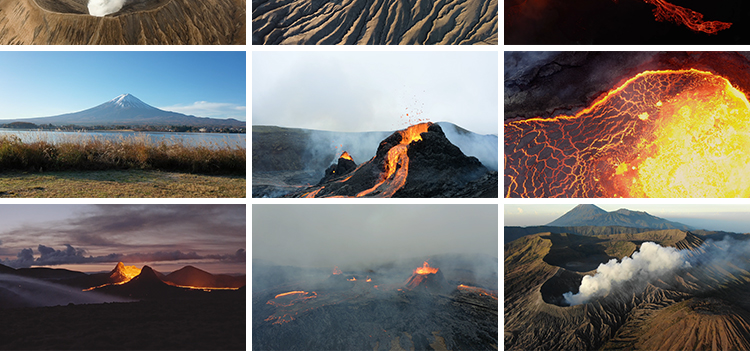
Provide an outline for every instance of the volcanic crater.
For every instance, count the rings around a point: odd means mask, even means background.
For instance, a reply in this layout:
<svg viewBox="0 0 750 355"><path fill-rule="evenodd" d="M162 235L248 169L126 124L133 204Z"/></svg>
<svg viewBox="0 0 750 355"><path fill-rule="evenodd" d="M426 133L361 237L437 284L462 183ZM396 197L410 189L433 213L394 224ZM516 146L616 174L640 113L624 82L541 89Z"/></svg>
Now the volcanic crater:
<svg viewBox="0 0 750 355"><path fill-rule="evenodd" d="M589 237L549 232L531 235L516 240L505 245L505 350L748 350L749 344L750 314L746 310L750 304L746 300L750 290L746 271L736 263L704 263L707 247L717 246L717 241L679 230L666 230L631 234L620 234ZM569 306L562 295L567 292L577 293L584 275L593 275L596 267L585 271L570 270L563 266L587 256L586 251L619 259L630 255L646 240L655 241L664 246L671 246L683 251L691 260L690 267L654 279L645 284L632 280L622 283L606 294L579 305Z"/></svg>
<svg viewBox="0 0 750 355"><path fill-rule="evenodd" d="M38 6L47 11L65 14L89 14L88 5L90 0L34 0ZM154 10L167 4L173 0L127 0L121 9L115 13L106 16L118 16L129 13Z"/></svg>

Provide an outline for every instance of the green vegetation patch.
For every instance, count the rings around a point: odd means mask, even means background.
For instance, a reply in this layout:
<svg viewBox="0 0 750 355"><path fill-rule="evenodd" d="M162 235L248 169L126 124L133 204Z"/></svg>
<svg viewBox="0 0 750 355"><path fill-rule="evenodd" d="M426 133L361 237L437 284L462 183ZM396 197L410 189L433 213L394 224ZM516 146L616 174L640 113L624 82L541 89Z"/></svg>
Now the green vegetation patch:
<svg viewBox="0 0 750 355"><path fill-rule="evenodd" d="M216 176L145 170L102 170L104 171L27 173L19 172L0 174L0 197L41 198L114 198L118 197L131 198L211 198L215 197L242 198L246 197L246 181L245 177L229 176Z"/></svg>

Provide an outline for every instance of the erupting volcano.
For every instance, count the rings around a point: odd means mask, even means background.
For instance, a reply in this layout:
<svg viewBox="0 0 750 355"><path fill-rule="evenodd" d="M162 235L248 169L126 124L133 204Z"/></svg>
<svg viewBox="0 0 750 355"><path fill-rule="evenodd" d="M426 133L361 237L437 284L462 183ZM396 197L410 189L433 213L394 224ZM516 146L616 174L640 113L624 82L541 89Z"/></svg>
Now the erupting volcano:
<svg viewBox="0 0 750 355"><path fill-rule="evenodd" d="M706 71L687 69L683 70L655 70L645 71L631 78L576 114L544 118L521 119L505 123L506 197L750 197L750 106L747 97L726 78Z"/></svg>
<svg viewBox="0 0 750 355"><path fill-rule="evenodd" d="M348 153L344 152L335 163L326 170L325 175L318 184L284 196L289 197L435 197L488 196L493 194L493 174L474 157L468 157L447 139L439 125L427 122L414 125L394 133L380 143L375 156L368 161L357 166Z"/></svg>
<svg viewBox="0 0 750 355"><path fill-rule="evenodd" d="M435 291L437 292L445 290L449 286L440 270L437 268L430 267L427 261L425 261L422 267L416 269L412 275L406 282L405 287L410 290L420 290L422 289L430 291Z"/></svg>

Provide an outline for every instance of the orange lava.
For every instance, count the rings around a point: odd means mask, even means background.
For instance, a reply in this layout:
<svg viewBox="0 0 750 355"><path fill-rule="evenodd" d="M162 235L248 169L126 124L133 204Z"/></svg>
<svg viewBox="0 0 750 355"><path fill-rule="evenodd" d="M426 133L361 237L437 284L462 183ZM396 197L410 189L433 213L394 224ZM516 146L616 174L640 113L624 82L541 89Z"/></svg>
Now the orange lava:
<svg viewBox="0 0 750 355"><path fill-rule="evenodd" d="M311 192L307 193L301 196L304 198L313 198L325 187L321 187Z"/></svg>
<svg viewBox="0 0 750 355"><path fill-rule="evenodd" d="M347 281L357 281L356 277L352 277L351 279L347 279Z"/></svg>
<svg viewBox="0 0 750 355"><path fill-rule="evenodd" d="M408 146L411 142L417 141L421 141L421 133L427 132L427 130L432 123L426 122L414 125L400 131L401 137L400 143L389 150L385 160L385 172L381 174L379 181L371 188L358 193L357 197L365 196L371 193L387 182L390 182L380 195L382 197L390 197L405 184L408 173L409 158L407 154Z"/></svg>
<svg viewBox="0 0 750 355"><path fill-rule="evenodd" d="M341 155L340 158L341 158L349 160L353 160L351 156L347 153L349 152L344 151Z"/></svg>
<svg viewBox="0 0 750 355"><path fill-rule="evenodd" d="M654 10L654 15L657 21L669 21L687 26L690 29L697 32L703 32L709 34L715 34L719 31L727 29L733 24L731 23L716 21L703 21L703 14L697 12L680 6L675 5L663 0L643 0L644 2L657 6Z"/></svg>
<svg viewBox="0 0 750 355"><path fill-rule="evenodd" d="M429 274L434 274L438 272L440 270L437 268L431 268L426 260L423 265L423 267L417 268L415 271L416 274L424 275Z"/></svg>
<svg viewBox="0 0 750 355"><path fill-rule="evenodd" d="M267 301L267 304L272 305L278 307L287 307L292 305L296 303L303 302L309 299L317 297L317 292L294 291L290 291L285 293L279 294L274 297L274 299Z"/></svg>
<svg viewBox="0 0 750 355"><path fill-rule="evenodd" d="M460 284L457 288L459 290L471 292L473 292L481 295L488 296L496 300L498 299L497 292L489 291L485 289L477 287L462 285L464 284Z"/></svg>
<svg viewBox="0 0 750 355"><path fill-rule="evenodd" d="M342 271L336 266L334 266L332 273L334 275L338 275L342 274Z"/></svg>
<svg viewBox="0 0 750 355"><path fill-rule="evenodd" d="M506 197L750 197L750 104L744 94L732 86L727 79L709 72L688 69L648 71L636 75L574 116L524 119L505 123L505 157Z"/></svg>

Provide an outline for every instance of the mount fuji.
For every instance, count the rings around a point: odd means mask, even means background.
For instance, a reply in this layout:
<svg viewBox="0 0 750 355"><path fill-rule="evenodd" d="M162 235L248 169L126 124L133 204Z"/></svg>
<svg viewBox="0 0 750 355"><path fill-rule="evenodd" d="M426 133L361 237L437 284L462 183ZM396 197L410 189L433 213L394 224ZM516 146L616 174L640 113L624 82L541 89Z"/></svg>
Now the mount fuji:
<svg viewBox="0 0 750 355"><path fill-rule="evenodd" d="M23 121L38 124L91 126L102 125L106 126L117 125L140 126L188 126L211 127L245 127L247 123L234 119L219 119L200 117L162 110L147 104L131 94L123 94L98 106L82 111L46 117L23 119Z"/></svg>

